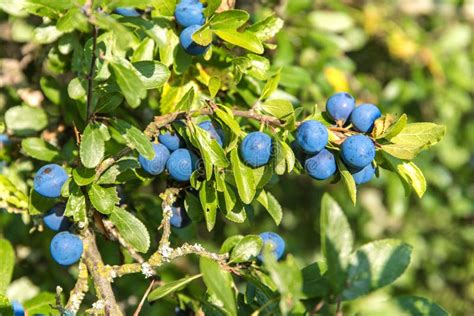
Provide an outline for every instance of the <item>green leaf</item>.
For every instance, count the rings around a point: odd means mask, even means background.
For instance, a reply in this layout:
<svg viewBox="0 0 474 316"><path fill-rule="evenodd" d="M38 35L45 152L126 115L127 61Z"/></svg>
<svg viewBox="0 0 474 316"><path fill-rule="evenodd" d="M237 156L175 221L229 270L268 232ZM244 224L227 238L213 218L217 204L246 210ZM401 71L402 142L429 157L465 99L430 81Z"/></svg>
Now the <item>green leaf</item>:
<svg viewBox="0 0 474 316"><path fill-rule="evenodd" d="M0 295L5 294L12 277L15 261L15 256L13 248L9 241L5 239L0 239L0 255L1 253L0 260Z"/></svg>
<svg viewBox="0 0 474 316"><path fill-rule="evenodd" d="M48 315L53 314L57 311L52 307L56 305L56 295L52 293L48 292L42 292L34 297L24 302L23 306L27 310L29 315L34 315L43 314Z"/></svg>
<svg viewBox="0 0 474 316"><path fill-rule="evenodd" d="M31 189L29 198L28 203L28 211L30 215L38 215L46 212L50 210L57 202L57 200L55 199L48 198L44 197L39 194L33 189Z"/></svg>
<svg viewBox="0 0 474 316"><path fill-rule="evenodd" d="M397 135L389 140L394 144L384 145L383 144L382 149L397 158L411 160L421 151L426 149L438 143L443 137L446 130L445 126L439 125L432 123L422 123L415 123L407 124Z"/></svg>
<svg viewBox="0 0 474 316"><path fill-rule="evenodd" d="M192 38L194 42L200 45L205 46L210 45L212 42L213 36L212 38L212 33L209 22L207 23L202 26L195 32L192 34Z"/></svg>
<svg viewBox="0 0 474 316"><path fill-rule="evenodd" d="M228 253L245 237L241 235L235 235L227 238L222 244L220 249L220 253Z"/></svg>
<svg viewBox="0 0 474 316"><path fill-rule="evenodd" d="M265 41L273 37L280 31L284 24L283 20L275 16L269 16L263 20L259 21L248 28L248 30L254 33L261 41Z"/></svg>
<svg viewBox="0 0 474 316"><path fill-rule="evenodd" d="M247 235L238 242L235 246L230 256L230 262L235 263L240 263L248 261L253 257L255 257L259 254L263 244L262 238L256 235Z"/></svg>
<svg viewBox="0 0 474 316"><path fill-rule="evenodd" d="M248 31L240 32L235 30L227 29L221 29L219 30L214 30L215 34L225 41L229 43L246 49L257 54L261 54L265 51L261 42L254 33Z"/></svg>
<svg viewBox="0 0 474 316"><path fill-rule="evenodd" d="M294 126L295 120L295 115L293 105L287 100L275 99L270 100L266 100L264 104L259 104L258 109L262 111L288 123L291 130Z"/></svg>
<svg viewBox="0 0 474 316"><path fill-rule="evenodd" d="M264 100L268 98L278 87L281 75L281 68L280 68L267 80L261 94L260 99Z"/></svg>
<svg viewBox="0 0 474 316"><path fill-rule="evenodd" d="M81 12L80 8L74 7L69 10L57 21L56 25L57 29L61 32L68 33L73 31L76 29L83 32L87 32L89 30L87 17Z"/></svg>
<svg viewBox="0 0 474 316"><path fill-rule="evenodd" d="M343 300L351 300L394 282L406 269L409 265L412 247L398 240L389 239L371 242L359 248L352 254L347 274L347 282L346 287L342 293ZM330 268L330 264L328 264L328 269Z"/></svg>
<svg viewBox="0 0 474 316"><path fill-rule="evenodd" d="M80 167L73 169L72 173L74 181L74 182L80 186L85 186L90 184L95 180L95 176L96 174L94 169L90 169L83 167Z"/></svg>
<svg viewBox="0 0 474 316"><path fill-rule="evenodd" d="M226 107L221 107L223 108L218 108L213 111L216 115L224 124L226 126L235 134L238 136L242 135L242 132L240 126L236 120L235 119L233 114L231 110Z"/></svg>
<svg viewBox="0 0 474 316"><path fill-rule="evenodd" d="M137 159L133 157L123 157L113 165L106 170L100 177L97 182L99 184L114 184L123 182L126 178L125 177L127 173L132 172L136 169L141 167Z"/></svg>
<svg viewBox="0 0 474 316"><path fill-rule="evenodd" d="M341 208L337 203L327 192L322 199L320 224L321 226L321 247L328 266L328 275L331 286L335 293L339 293L343 290L346 277L346 269L348 264L349 256L352 250L353 244L353 236L348 221Z"/></svg>
<svg viewBox="0 0 474 316"><path fill-rule="evenodd" d="M59 158L60 154L57 148L49 143L40 138L33 137L29 138L23 139L21 145L24 152L29 156L38 160L51 162Z"/></svg>
<svg viewBox="0 0 474 316"><path fill-rule="evenodd" d="M287 315L292 308L297 304L299 298L303 296L302 292L303 286L303 281L302 274L296 262L292 256L288 256L286 261L278 263L275 257L270 253L270 249L264 249L264 265L269 272L271 278L281 295L279 305L283 315Z"/></svg>
<svg viewBox="0 0 474 316"><path fill-rule="evenodd" d="M115 60L111 60L110 65L114 74L117 83L128 104L133 108L139 107L142 99L146 97L146 88L145 84L141 79L134 68L128 61L119 59L120 63Z"/></svg>
<svg viewBox="0 0 474 316"><path fill-rule="evenodd" d="M86 205L86 199L81 189L75 182L71 181L69 184L69 197L67 201L64 215L66 216L73 217L75 222L87 222Z"/></svg>
<svg viewBox="0 0 474 316"><path fill-rule="evenodd" d="M213 30L230 29L234 30L239 28L247 22L250 16L246 11L242 10L228 10L216 14L211 18L209 22Z"/></svg>
<svg viewBox="0 0 474 316"><path fill-rule="evenodd" d="M46 26L40 26L35 28L33 32L33 42L39 44L49 44L55 42L63 33L57 29L58 28L54 25L50 25Z"/></svg>
<svg viewBox="0 0 474 316"><path fill-rule="evenodd" d="M162 87L167 80L168 80L170 76L170 72L167 66L159 62L155 61L142 61L133 63L133 66L136 68L138 76L141 80L143 84L146 89L154 89Z"/></svg>
<svg viewBox="0 0 474 316"><path fill-rule="evenodd" d="M207 5L204 10L204 13L206 17L210 17L220 6L223 0L207 0Z"/></svg>
<svg viewBox="0 0 474 316"><path fill-rule="evenodd" d="M110 217L110 219L116 227L126 242L133 247L138 251L143 253L147 252L150 246L150 237L148 232L144 224L138 219L130 213L123 209L124 208L116 207Z"/></svg>
<svg viewBox="0 0 474 316"><path fill-rule="evenodd" d="M102 113L109 113L114 111L117 107L121 105L124 99L122 95L119 93L108 93L99 99L98 103L96 107L95 112Z"/></svg>
<svg viewBox="0 0 474 316"><path fill-rule="evenodd" d="M5 123L8 129L12 130L14 134L22 136L26 135L30 135L42 130L46 127L48 123L48 119L46 114L43 109L35 107L25 106L16 106L8 109L5 113Z"/></svg>
<svg viewBox="0 0 474 316"><path fill-rule="evenodd" d="M216 76L212 76L209 80L208 83L208 87L211 99L212 98L214 98L217 94L218 93L221 86L221 82L220 78Z"/></svg>
<svg viewBox="0 0 474 316"><path fill-rule="evenodd" d="M186 211L193 222L200 222L203 216L203 212L200 199L194 194L190 192L186 192L185 199L185 207Z"/></svg>
<svg viewBox="0 0 474 316"><path fill-rule="evenodd" d="M231 151L230 155L232 167L232 170L239 195L242 201L246 204L250 204L253 200L255 196L256 192L254 178L252 169L244 164L240 159L238 152L238 148L236 148Z"/></svg>
<svg viewBox="0 0 474 316"><path fill-rule="evenodd" d="M303 291L305 298L326 297L329 291L329 287L327 283L327 279L324 277L322 272L318 263L314 263L302 269L303 281Z"/></svg>
<svg viewBox="0 0 474 316"><path fill-rule="evenodd" d="M413 188L417 195L421 198L424 194L427 187L426 180L424 176L422 171L412 162L405 162L401 160L392 157L384 153L383 155L389 167L389 169L397 173L401 180L408 185L407 190L407 194L409 193L410 187Z"/></svg>
<svg viewBox="0 0 474 316"><path fill-rule="evenodd" d="M337 159L337 165L343 181L351 200L354 205L356 205L357 197L357 189L356 184L352 175L343 162L339 159Z"/></svg>
<svg viewBox="0 0 474 316"><path fill-rule="evenodd" d="M396 302L399 308L410 315L415 316L447 316L450 314L441 307L430 300L422 297L412 296L403 296L396 299Z"/></svg>
<svg viewBox="0 0 474 316"><path fill-rule="evenodd" d="M276 225L278 226L281 222L283 214L281 205L280 204L276 198L269 192L262 190L257 198L257 201L266 209L273 219Z"/></svg>
<svg viewBox="0 0 474 316"><path fill-rule="evenodd" d="M70 98L75 100L79 100L85 97L86 97L87 91L87 83L86 81L76 77L71 80L68 85L67 91Z"/></svg>
<svg viewBox="0 0 474 316"><path fill-rule="evenodd" d="M213 181L204 181L199 191L199 195L201 204L204 211L204 217L206 221L206 224L208 231L211 231L214 227L216 221L216 217L218 205L217 193Z"/></svg>
<svg viewBox="0 0 474 316"><path fill-rule="evenodd" d="M105 147L104 138L98 123L89 123L85 129L81 139L80 148L80 156L82 164L87 168L94 168L101 162L104 157Z"/></svg>
<svg viewBox="0 0 474 316"><path fill-rule="evenodd" d="M7 297L0 294L0 315L5 316L13 316L13 310L9 300Z"/></svg>
<svg viewBox="0 0 474 316"><path fill-rule="evenodd" d="M234 293L232 289L233 281L231 274L225 270L215 261L206 257L200 257L200 270L203 275L203 279L210 293L214 295L218 299L222 302L224 308L228 315L235 316L237 315L237 310L235 297Z"/></svg>
<svg viewBox="0 0 474 316"><path fill-rule="evenodd" d="M175 110L178 111L184 111L186 112L190 110L192 106L194 98L195 92L194 94L194 89L192 86L185 94L181 99L176 106Z"/></svg>
<svg viewBox="0 0 474 316"><path fill-rule="evenodd" d="M129 123L125 121L121 120L115 120L111 122L113 125L126 141L128 146L132 149L136 149L139 153L147 159L151 160L155 155L152 144L149 140L147 136L137 128Z"/></svg>
<svg viewBox="0 0 474 316"><path fill-rule="evenodd" d="M160 15L167 16L173 16L174 14L175 9L177 0L153 0L152 3L153 7Z"/></svg>
<svg viewBox="0 0 474 316"><path fill-rule="evenodd" d="M88 187L88 193L91 203L96 210L103 214L110 214L114 209L116 204L118 204L120 200L117 194L116 187L112 187L104 188L97 184L93 184Z"/></svg>
<svg viewBox="0 0 474 316"><path fill-rule="evenodd" d="M197 274L197 275L185 277L178 280L169 282L164 284L157 288L152 291L147 298L149 302L155 301L175 292L179 291L186 287L188 284L202 276L202 274Z"/></svg>
<svg viewBox="0 0 474 316"><path fill-rule="evenodd" d="M397 135L406 127L408 118L406 114L402 114L398 120L394 123L390 124L387 128L384 128L380 134L376 137L377 139L382 138L390 139L396 136ZM384 117L387 119L388 115ZM373 135L376 131L374 130Z"/></svg>

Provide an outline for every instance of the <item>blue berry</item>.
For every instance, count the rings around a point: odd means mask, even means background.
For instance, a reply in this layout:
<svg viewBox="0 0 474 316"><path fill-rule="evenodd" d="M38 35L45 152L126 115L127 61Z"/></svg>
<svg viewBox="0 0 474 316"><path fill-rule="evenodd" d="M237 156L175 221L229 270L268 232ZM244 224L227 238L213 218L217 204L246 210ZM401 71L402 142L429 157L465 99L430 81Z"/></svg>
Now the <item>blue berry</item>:
<svg viewBox="0 0 474 316"><path fill-rule="evenodd" d="M47 164L39 169L36 174L34 178L34 190L41 195L45 197L56 198L60 196L62 187L68 179L68 175L64 169L60 166L56 164Z"/></svg>
<svg viewBox="0 0 474 316"><path fill-rule="evenodd" d="M272 253L275 257L277 261L278 260L281 259L284 253L285 249L285 242L282 238L281 236L276 233L272 232L265 232L258 235L262 238L263 244L262 250L261 252L257 257L257 258L260 262L264 262L263 251L266 247L271 247Z"/></svg>
<svg viewBox="0 0 474 316"><path fill-rule="evenodd" d="M359 131L364 133L372 131L374 124L375 120L381 117L381 113L379 109L375 105L371 104L361 104L355 108L352 112L350 119L355 129Z"/></svg>
<svg viewBox="0 0 474 316"><path fill-rule="evenodd" d="M170 152L172 152L184 146L184 143L181 138L177 133L172 133L168 131L167 132L158 136L159 142L165 146Z"/></svg>
<svg viewBox="0 0 474 316"><path fill-rule="evenodd" d="M359 170L365 167L371 163L375 157L375 146L371 139L364 135L359 134L359 135L350 136L342 143L341 148L341 156L343 161L350 167Z"/></svg>
<svg viewBox="0 0 474 316"><path fill-rule="evenodd" d="M199 127L207 131L211 137L212 139L216 140L218 144L222 147L223 145L223 132L221 128L217 128L217 130L210 120L206 121L204 121L198 124Z"/></svg>
<svg viewBox="0 0 474 316"><path fill-rule="evenodd" d="M175 13L175 17L178 24L184 27L187 27L193 25L197 25L202 26L205 22L205 18L203 14L203 4L198 0L185 0L187 1L182 1L176 6Z"/></svg>
<svg viewBox="0 0 474 316"><path fill-rule="evenodd" d="M322 150L326 145L328 141L328 132L325 126L318 121L314 120L307 120L302 123L298 128L296 134L296 139L299 145L305 152L310 154L314 154Z"/></svg>
<svg viewBox="0 0 474 316"><path fill-rule="evenodd" d="M354 180L357 185L366 183L368 182L374 177L375 173L375 169L372 163L365 167L360 170L355 170L349 169L352 175Z"/></svg>
<svg viewBox="0 0 474 316"><path fill-rule="evenodd" d="M113 11L117 14L127 17L137 17L141 15L137 10L131 7L120 7L122 8L117 8Z"/></svg>
<svg viewBox="0 0 474 316"><path fill-rule="evenodd" d="M291 149L292 149L296 159L300 162L300 164L304 165L304 162L307 156L307 155L300 146L296 140L290 144Z"/></svg>
<svg viewBox="0 0 474 316"><path fill-rule="evenodd" d="M147 159L141 155L139 155L139 161L142 168L148 173L152 175L157 175L163 172L165 168L167 162L170 156L169 150L162 144L152 144L155 154L154 158L150 160Z"/></svg>
<svg viewBox="0 0 474 316"><path fill-rule="evenodd" d="M2 145L8 145L10 144L10 140L8 135L6 134L0 134L0 147L1 149Z"/></svg>
<svg viewBox="0 0 474 316"><path fill-rule="evenodd" d="M243 159L247 164L253 167L258 167L264 165L268 163L270 159L272 147L272 139L268 135L261 132L252 132L247 135L240 146L240 152Z"/></svg>
<svg viewBox="0 0 474 316"><path fill-rule="evenodd" d="M323 180L327 179L332 176L336 172L337 168L336 161L334 156L331 152L324 148L322 151L313 156L306 159L305 164L305 169L308 174L313 178L319 180Z"/></svg>
<svg viewBox="0 0 474 316"><path fill-rule="evenodd" d="M65 207L64 204L59 204L55 206L43 217L43 221L46 226L50 229L54 231L64 231L68 229L71 225L72 224L68 218L64 216Z"/></svg>
<svg viewBox="0 0 474 316"><path fill-rule="evenodd" d="M23 316L25 315L24 308L21 303L17 302L19 301L14 300L12 303L13 313L14 316Z"/></svg>
<svg viewBox="0 0 474 316"><path fill-rule="evenodd" d="M193 41L192 36L201 26L199 25L191 25L184 29L179 36L181 45L185 51L187 53L191 55L201 55L205 54L208 49L210 45L204 46L198 44Z"/></svg>
<svg viewBox="0 0 474 316"><path fill-rule="evenodd" d="M81 239L76 235L72 234L68 232L61 232L56 234L51 241L50 247L50 251L53 258L57 263L63 266L67 266L71 265L75 263L79 260L82 255L83 249L83 243Z"/></svg>
<svg viewBox="0 0 474 316"><path fill-rule="evenodd" d="M344 92L340 92L333 95L328 99L326 105L326 109L330 117L338 123L338 125L344 125L347 120L351 114L355 106L355 101L353 97L348 93Z"/></svg>
<svg viewBox="0 0 474 316"><path fill-rule="evenodd" d="M197 169L197 163L198 159L192 152L187 149L178 149L171 154L166 166L169 173L171 177L175 180L180 182L184 182L189 181L193 171Z"/></svg>
<svg viewBox="0 0 474 316"><path fill-rule="evenodd" d="M171 207L173 213L171 218L170 220L170 224L174 227L179 228L183 228L187 226L191 223L191 221L184 207L184 203L176 203Z"/></svg>

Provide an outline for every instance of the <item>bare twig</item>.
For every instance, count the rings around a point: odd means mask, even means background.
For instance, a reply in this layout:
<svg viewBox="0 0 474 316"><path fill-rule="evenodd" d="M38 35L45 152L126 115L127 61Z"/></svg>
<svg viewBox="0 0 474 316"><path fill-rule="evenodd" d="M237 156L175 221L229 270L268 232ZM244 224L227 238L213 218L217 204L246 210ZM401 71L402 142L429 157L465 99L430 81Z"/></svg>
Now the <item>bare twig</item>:
<svg viewBox="0 0 474 316"><path fill-rule="evenodd" d="M94 285L98 299L103 303L103 312L107 315L120 316L122 313L116 301L111 284L112 279L110 276L110 267L104 265L99 251L96 244L95 235L92 229L86 229L83 233L84 250L83 259L91 275L94 282Z"/></svg>
<svg viewBox="0 0 474 316"><path fill-rule="evenodd" d="M147 297L152 289L155 282L155 281L153 278L149 286L143 296L136 310L133 315L136 316L138 316L140 312Z"/></svg>
<svg viewBox="0 0 474 316"><path fill-rule="evenodd" d="M89 290L88 283L88 271L86 266L82 260L79 264L79 273L77 281L74 287L70 293L69 299L66 305L66 310L70 311L76 314L79 309L86 292Z"/></svg>

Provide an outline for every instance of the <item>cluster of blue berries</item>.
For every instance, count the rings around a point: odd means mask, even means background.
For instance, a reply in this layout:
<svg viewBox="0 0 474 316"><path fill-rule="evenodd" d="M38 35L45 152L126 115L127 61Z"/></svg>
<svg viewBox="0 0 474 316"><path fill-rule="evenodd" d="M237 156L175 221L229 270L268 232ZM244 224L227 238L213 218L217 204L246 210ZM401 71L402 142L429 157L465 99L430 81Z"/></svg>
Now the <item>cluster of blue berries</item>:
<svg viewBox="0 0 474 316"><path fill-rule="evenodd" d="M209 45L205 46L200 45L193 41L192 36L205 22L205 18L203 12L203 4L198 0L181 0L177 5L175 11L176 22L184 28L179 37L181 46L182 46L186 53L197 56L205 54L209 47Z"/></svg>
<svg viewBox="0 0 474 316"><path fill-rule="evenodd" d="M51 241L50 246L50 252L53 259L59 264L63 266L68 266L77 262L82 255L83 249L83 241L76 235L67 231L72 225L68 218L64 216L65 207L64 204L57 204L43 217L43 221L46 227L54 231L58 232ZM62 167L56 164L49 164L40 168L37 172L34 179L34 190L43 197L52 198L56 198L60 197L62 188L64 184L68 179L68 175Z"/></svg>
<svg viewBox="0 0 474 316"><path fill-rule="evenodd" d="M335 94L328 99L326 106L327 113L335 122L340 128L347 125L354 130L347 129L350 135L343 140L340 149L340 157L351 173L356 184L362 184L371 180L376 172L373 163L376 151L374 141L364 133L370 133L373 128L375 120L382 116L380 111L374 104L362 104L356 107L354 98L350 94L343 92ZM335 174L337 170L336 158L332 152L325 148L328 142L328 132L326 126L315 120L309 120L302 123L298 128L296 134L296 142L293 146L297 157L299 157L304 165L306 172L312 177L318 180L324 180L329 178Z"/></svg>

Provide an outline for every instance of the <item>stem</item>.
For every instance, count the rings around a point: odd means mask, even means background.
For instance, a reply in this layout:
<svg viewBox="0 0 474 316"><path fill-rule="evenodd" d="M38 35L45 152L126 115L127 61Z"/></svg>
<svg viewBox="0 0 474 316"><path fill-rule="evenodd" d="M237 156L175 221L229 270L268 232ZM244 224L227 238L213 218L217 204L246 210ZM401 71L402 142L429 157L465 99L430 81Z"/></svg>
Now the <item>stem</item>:
<svg viewBox="0 0 474 316"><path fill-rule="evenodd" d="M134 316L138 316L142 308L145 301L145 300L149 294L151 290L152 289L155 282L154 278L150 283L150 284L143 296L136 310L133 315Z"/></svg>
<svg viewBox="0 0 474 316"><path fill-rule="evenodd" d="M79 264L79 272L78 279L74 287L70 293L69 299L65 307L65 309L72 312L76 314L79 309L86 292L89 290L88 283L88 271L86 266L82 260Z"/></svg>
<svg viewBox="0 0 474 316"><path fill-rule="evenodd" d="M93 85L93 81L95 73L95 65L97 57L95 51L96 53L97 40L98 30L96 26L92 24L92 36L93 40L92 43L92 47L91 62L88 76L87 77L88 82L87 99L87 119L89 120L92 114L92 101ZM92 7L92 2L91 5Z"/></svg>
<svg viewBox="0 0 474 316"><path fill-rule="evenodd" d="M90 229L85 230L83 235L84 249L83 259L93 279L98 299L102 301L104 305L104 311L105 315L121 316L122 313L116 301L111 284L112 279L110 277L110 268L106 267L103 262L96 243L94 231Z"/></svg>
<svg viewBox="0 0 474 316"><path fill-rule="evenodd" d="M337 299L336 312L335 316L343 316L343 313L341 309L341 297L338 297Z"/></svg>

